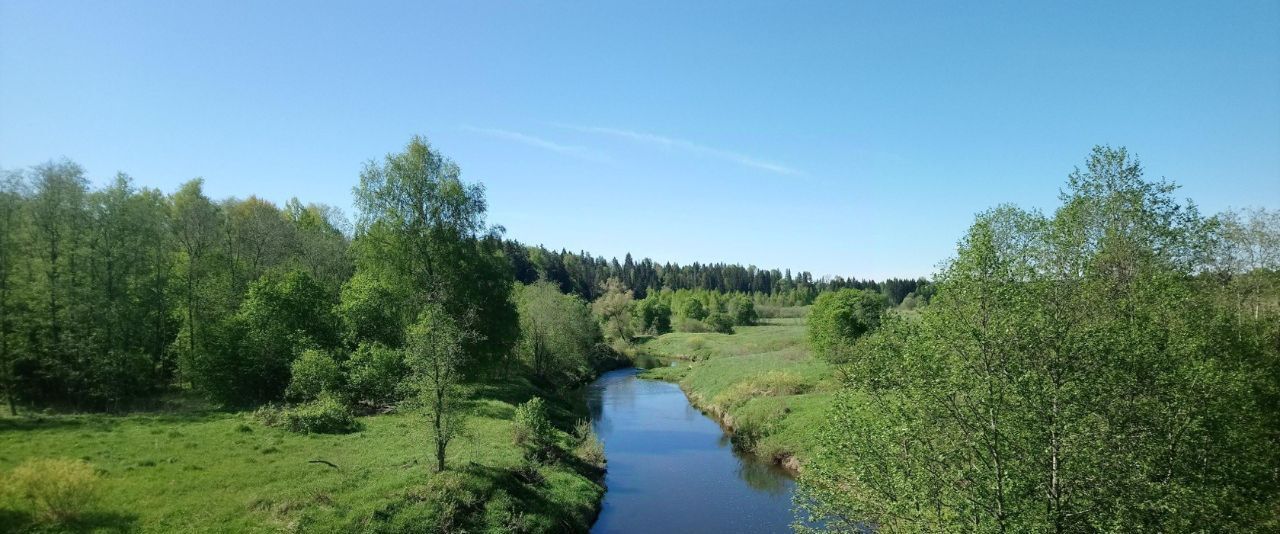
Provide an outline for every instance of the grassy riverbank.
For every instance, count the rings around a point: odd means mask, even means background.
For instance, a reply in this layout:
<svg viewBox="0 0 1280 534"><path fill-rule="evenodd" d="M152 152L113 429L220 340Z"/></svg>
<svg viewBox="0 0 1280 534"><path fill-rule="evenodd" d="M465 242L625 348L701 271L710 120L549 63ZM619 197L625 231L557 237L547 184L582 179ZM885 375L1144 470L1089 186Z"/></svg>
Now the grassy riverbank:
<svg viewBox="0 0 1280 534"><path fill-rule="evenodd" d="M817 431L838 385L832 367L815 359L806 347L804 318L800 317L763 319L758 326L737 327L735 334L697 333L668 333L641 345L641 350L653 355L676 360L676 365L649 370L644 377L674 381L680 384L695 405L715 417L732 430L735 444L796 471L818 444Z"/></svg>
<svg viewBox="0 0 1280 534"><path fill-rule="evenodd" d="M433 473L425 417L412 411L360 418L363 430L346 435L300 435L258 424L248 412L229 413L188 408L123 416L76 415L0 418L0 474L31 458L66 458L87 460L100 474L100 503L70 527L81 530L164 532L218 531L233 532L291 531L298 532L338 531L399 532L461 528L471 531L509 531L519 527L542 532L584 531L591 527L603 492L598 469L575 457L539 469L542 481L530 482L520 474L521 452L512 439L510 422L516 405L535 394L552 399L552 415L564 429L584 413L578 402L550 395L522 379L476 387L467 409L466 434L448 448L448 472ZM17 495L4 491L0 498L0 531L39 531L43 528ZM569 435L559 433L564 447L572 451Z"/></svg>

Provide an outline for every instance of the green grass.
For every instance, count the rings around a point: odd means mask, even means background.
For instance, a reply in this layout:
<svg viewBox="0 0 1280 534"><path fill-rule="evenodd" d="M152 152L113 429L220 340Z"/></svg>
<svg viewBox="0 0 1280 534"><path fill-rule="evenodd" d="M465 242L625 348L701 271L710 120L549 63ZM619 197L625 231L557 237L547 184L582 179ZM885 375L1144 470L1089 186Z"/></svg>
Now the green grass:
<svg viewBox="0 0 1280 534"><path fill-rule="evenodd" d="M516 521L535 531L586 530L594 518L603 491L594 468L573 458L540 469L546 481L529 485L514 475L521 462L521 452L512 442L510 421L516 404L537 391L520 380L514 385L488 385L479 389L468 410L467 433L448 448L449 475L434 474L425 420L420 414L408 413L361 417L362 431L344 435L301 435L261 425L247 413L197 411L168 414L38 416L0 419L0 474L28 459L39 457L81 458L91 463L102 476L102 500L96 511L72 525L56 528L86 530L133 530L146 532L381 531L423 531L447 521L449 498L458 501L454 522L473 530L498 531ZM14 495L0 500L0 531L57 529L39 526ZM552 413L563 428L582 412L562 399ZM311 460L331 461L337 469ZM560 435L567 449L570 438Z"/></svg>
<svg viewBox="0 0 1280 534"><path fill-rule="evenodd" d="M813 358L806 345L804 320L803 309L791 309L785 314L793 317L762 320L761 325L735 328L735 334L691 333L669 333L648 341L641 348L647 353L677 361L674 366L647 371L645 377L678 382L696 404L733 429L735 442L762 457L781 462L792 456L801 463L816 450L820 425L838 387L832 366Z"/></svg>

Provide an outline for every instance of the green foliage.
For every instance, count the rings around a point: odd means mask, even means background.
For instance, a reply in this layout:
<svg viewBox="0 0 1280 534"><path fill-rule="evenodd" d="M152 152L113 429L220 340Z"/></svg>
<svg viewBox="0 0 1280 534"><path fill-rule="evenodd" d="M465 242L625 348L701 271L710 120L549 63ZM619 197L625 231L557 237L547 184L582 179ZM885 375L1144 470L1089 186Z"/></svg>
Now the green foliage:
<svg viewBox="0 0 1280 534"><path fill-rule="evenodd" d="M539 376L566 385L574 384L594 373L595 345L601 341L600 323L594 318L588 306L579 297L561 294L555 286L547 282L539 282L517 288L515 299L519 311L521 336L517 352L534 370Z"/></svg>
<svg viewBox="0 0 1280 534"><path fill-rule="evenodd" d="M833 363L840 363L850 358L849 349L855 340L878 327L888 303L882 295L864 290L850 289L842 289L838 291L820 294L815 301L808 318L808 337L811 348L817 356Z"/></svg>
<svg viewBox="0 0 1280 534"><path fill-rule="evenodd" d="M397 403L407 395L404 378L410 374L402 352L375 343L360 345L345 363L348 395L354 401L366 401L374 405L387 405Z"/></svg>
<svg viewBox="0 0 1280 534"><path fill-rule="evenodd" d="M584 419L577 422L573 430L573 436L576 442L574 451L576 456L588 464L602 470L607 461L603 444L595 432L590 421Z"/></svg>
<svg viewBox="0 0 1280 534"><path fill-rule="evenodd" d="M714 312L707 317L704 322L712 332L727 334L732 334L734 331L734 322L732 317L726 313L718 312Z"/></svg>
<svg viewBox="0 0 1280 534"><path fill-rule="evenodd" d="M403 344L404 330L411 319L406 319L409 313L412 292L381 277L373 271L360 270L342 286L341 299L336 311L342 322L348 342L352 344L374 343L397 348Z"/></svg>
<svg viewBox="0 0 1280 534"><path fill-rule="evenodd" d="M457 362L462 370L473 372L502 361L516 341L519 333L518 318L510 298L513 281L510 264L501 253L500 228L485 225L486 202L482 185L462 183L458 166L430 146L423 137L414 137L401 153L388 154L381 164L371 161L365 166L355 191L355 202L359 213L353 246L360 284L346 287L360 294L343 298L346 322L360 331L354 341L377 341L393 347L400 346L395 334L404 330L406 320L415 320L427 306L439 306L459 323L459 328L476 333L460 339L464 357ZM377 310L383 291L394 295L392 308L381 312ZM363 326L365 318L376 320L376 324Z"/></svg>
<svg viewBox="0 0 1280 534"><path fill-rule="evenodd" d="M70 522L93 510L100 499L100 479L92 466L83 460L52 458L28 459L11 471L2 481L7 491L12 493L30 508L39 521L57 525Z"/></svg>
<svg viewBox="0 0 1280 534"><path fill-rule="evenodd" d="M697 298L688 298L681 303L680 312L681 318L690 319L696 321L700 321L706 318L709 314L701 300Z"/></svg>
<svg viewBox="0 0 1280 534"><path fill-rule="evenodd" d="M333 394L323 393L313 400L279 410L278 414L260 414L260 419L266 424L273 424L290 431L305 434L341 434L359 431L362 427L345 404Z"/></svg>
<svg viewBox="0 0 1280 534"><path fill-rule="evenodd" d="M736 294L731 297L728 304L728 315L732 321L732 325L743 326L749 326L754 325L759 318L753 301L745 295L741 294Z"/></svg>
<svg viewBox="0 0 1280 534"><path fill-rule="evenodd" d="M913 531L921 524L948 531L1246 531L1271 521L1280 496L1271 480L1277 460L1273 396L1276 386L1275 359L1248 332L1239 316L1217 305L1216 289L1196 277L1210 263L1211 225L1172 198L1173 185L1142 180L1140 167L1125 151L1099 147L1069 179L1060 208L1050 217L1005 206L980 215L938 280L937 294L915 319L892 319L860 343L860 354L843 369L847 384L829 415L822 451L804 470L799 501L809 517L834 529L855 529L866 522L886 531Z"/></svg>
<svg viewBox="0 0 1280 534"><path fill-rule="evenodd" d="M632 326L632 318L633 296L631 291L624 288L620 281L614 277L606 282L602 295L592 303L592 310L599 320L605 339L611 340L628 341L633 337Z"/></svg>
<svg viewBox="0 0 1280 534"><path fill-rule="evenodd" d="M410 369L429 422L436 458L436 471L445 470L446 447L461 431L464 422L462 408L462 369L466 358L464 346L465 339L469 336L446 311L443 306L430 302L423 309L418 320L409 330L406 351L406 361Z"/></svg>
<svg viewBox="0 0 1280 534"><path fill-rule="evenodd" d="M222 321L206 325L199 351L186 353L182 362L184 376L213 399L227 405L239 405L280 399L289 383L291 365L297 354L308 348L330 348L336 346L336 321L330 312L333 303L331 297L303 271L293 270L285 272L270 272L250 286L247 295L236 314Z"/></svg>
<svg viewBox="0 0 1280 534"><path fill-rule="evenodd" d="M294 401L309 401L320 397L322 393L337 395L344 392L344 377L341 364L329 352L315 349L307 349L291 364L291 377L286 393L287 398Z"/></svg>
<svg viewBox="0 0 1280 534"><path fill-rule="evenodd" d="M634 307L634 318L637 330L642 333L660 335L671 331L671 308L656 294L651 294L644 299L637 301Z"/></svg>
<svg viewBox="0 0 1280 534"><path fill-rule="evenodd" d="M555 447L555 438L554 429L550 421L544 400L538 396L516 407L512 423L512 433L514 442L525 450L526 456L535 461L544 462L554 457Z"/></svg>

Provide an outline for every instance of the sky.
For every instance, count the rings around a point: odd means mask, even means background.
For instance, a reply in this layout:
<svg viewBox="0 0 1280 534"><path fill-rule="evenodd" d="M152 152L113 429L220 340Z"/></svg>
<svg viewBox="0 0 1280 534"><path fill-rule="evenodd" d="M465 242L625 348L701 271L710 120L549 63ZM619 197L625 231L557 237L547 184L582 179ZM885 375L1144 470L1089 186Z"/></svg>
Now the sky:
<svg viewBox="0 0 1280 534"><path fill-rule="evenodd" d="M1005 202L1052 211L1065 178L1096 144L1124 146L1140 157L1150 178L1170 178L1206 212L1253 206L1280 208L1280 2L658 2L254 2L0 1L0 169L20 169L65 156L82 165L98 185L125 171L139 184L172 192L184 181L201 176L213 198L257 196L280 203L292 197L351 210L351 191L364 164L401 149L413 135L422 135L488 190L489 220L524 242L620 258L628 252L662 262L730 262L863 279L928 275L948 256L976 213Z"/></svg>

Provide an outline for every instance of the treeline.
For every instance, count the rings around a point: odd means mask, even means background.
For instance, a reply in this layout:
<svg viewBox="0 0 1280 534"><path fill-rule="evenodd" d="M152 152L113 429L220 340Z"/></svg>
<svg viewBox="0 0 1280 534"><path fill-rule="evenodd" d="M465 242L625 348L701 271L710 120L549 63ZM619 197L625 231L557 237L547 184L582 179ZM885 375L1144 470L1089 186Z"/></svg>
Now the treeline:
<svg viewBox="0 0 1280 534"><path fill-rule="evenodd" d="M753 265L746 266L722 263L681 265L677 263L657 263L647 257L637 262L629 252L622 261L595 256L586 251L576 252L550 250L542 246L529 246L514 240L504 240L503 249L511 261L516 280L526 284L541 280L553 282L562 292L575 294L591 302L603 295L606 280L616 279L638 299L646 298L650 293L662 290L701 290L717 292L777 296L776 304L789 306L808 305L821 292L846 288L868 289L883 293L895 306L912 294L926 301L932 293L931 285L924 279L903 279L893 278L881 281L836 277L815 279L807 270L793 275L791 269L760 269Z"/></svg>
<svg viewBox="0 0 1280 534"><path fill-rule="evenodd" d="M282 209L255 197L215 202L203 194L201 180L190 181L172 195L136 186L123 173L102 189L91 190L82 168L64 160L0 176L0 382L12 410L16 402L98 409L117 407L122 402L154 394L176 380L182 358L191 369L207 363L201 354L246 332L229 332L228 318L242 314L237 328L252 327L278 291L289 291L297 300L280 304L325 309L352 271L343 221L334 208L291 201ZM316 333L327 346L335 344L336 323L304 318L296 326ZM292 343L292 339L266 339L272 346Z"/></svg>
<svg viewBox="0 0 1280 534"><path fill-rule="evenodd" d="M1098 147L1070 178L1052 215L1005 205L979 215L937 280L936 296L918 315L884 314L879 296L853 291L824 296L813 311L810 336L816 353L841 366L844 385L826 426L822 452L805 465L797 501L813 523L834 531L941 532L1214 532L1275 531L1280 503L1280 245L1280 213L1262 210L1206 217L1174 198L1175 185L1144 180L1140 165L1122 149Z"/></svg>
<svg viewBox="0 0 1280 534"><path fill-rule="evenodd" d="M255 197L215 200L206 195L198 178L170 194L137 185L123 173L103 187L92 189L82 167L64 160L0 176L0 386L13 413L19 404L90 410L125 410L177 386L190 388L225 406L244 406L288 399L302 402L319 397L318 382L348 405L395 402L407 389L391 383L410 373L410 331L428 308L462 332L458 372L471 378L490 369L524 366L539 376L561 382L583 379L600 360L612 357L603 343L674 330L731 332L734 326L754 324L758 308L809 304L817 293L846 281L813 281L810 275L721 264L685 266L614 260L520 245L487 224L483 187L460 181L458 167L417 138L402 152L366 166L355 191L356 221L351 222L336 208L291 200L282 207ZM924 287L924 281L891 281L880 285L892 295ZM314 383L292 388L307 394L289 395L292 380L301 372Z"/></svg>

